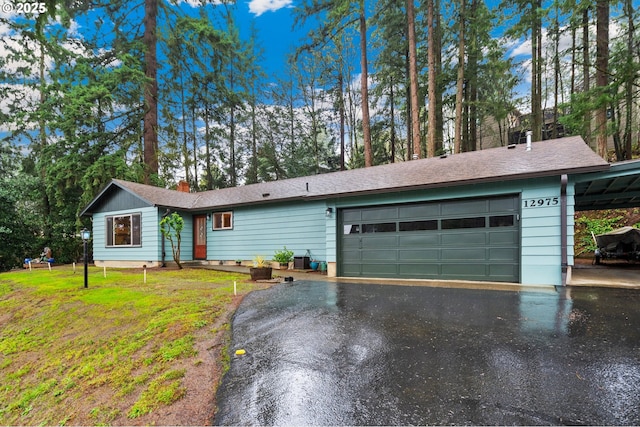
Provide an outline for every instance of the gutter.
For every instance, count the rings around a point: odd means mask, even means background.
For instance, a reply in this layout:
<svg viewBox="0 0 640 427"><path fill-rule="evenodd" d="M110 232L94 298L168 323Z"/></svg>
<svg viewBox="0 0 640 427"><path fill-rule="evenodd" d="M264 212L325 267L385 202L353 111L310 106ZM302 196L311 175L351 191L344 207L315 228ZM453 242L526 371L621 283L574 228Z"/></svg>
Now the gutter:
<svg viewBox="0 0 640 427"><path fill-rule="evenodd" d="M561 285L565 287L567 283L568 267L568 233L567 226L568 228L567 214L568 210L567 205L567 195L568 175L564 173L561 177L561 183L560 206L561 212L560 216L561 222Z"/></svg>

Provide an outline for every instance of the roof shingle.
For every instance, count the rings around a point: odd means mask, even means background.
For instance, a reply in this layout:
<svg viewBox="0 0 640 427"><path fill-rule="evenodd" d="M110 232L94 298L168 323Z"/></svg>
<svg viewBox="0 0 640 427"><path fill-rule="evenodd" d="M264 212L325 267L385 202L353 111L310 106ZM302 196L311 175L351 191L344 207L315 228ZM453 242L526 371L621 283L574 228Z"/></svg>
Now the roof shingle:
<svg viewBox="0 0 640 427"><path fill-rule="evenodd" d="M135 194L154 205L189 210L201 210L279 201L327 198L462 185L470 183L492 182L608 170L609 164L601 158L579 137L568 137L554 140L532 143L532 151L526 151L525 145L518 145L513 148L503 147L457 154L439 158L429 158L359 169L289 179L214 190L198 193L186 193L118 180L112 180L115 184Z"/></svg>

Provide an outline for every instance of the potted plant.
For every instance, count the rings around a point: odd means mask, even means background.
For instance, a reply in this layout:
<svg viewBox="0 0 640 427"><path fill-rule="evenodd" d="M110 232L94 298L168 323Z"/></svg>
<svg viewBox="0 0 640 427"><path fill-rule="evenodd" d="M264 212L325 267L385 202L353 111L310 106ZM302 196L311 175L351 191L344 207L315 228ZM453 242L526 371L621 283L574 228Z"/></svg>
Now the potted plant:
<svg viewBox="0 0 640 427"><path fill-rule="evenodd" d="M288 269L289 264L293 259L294 252L290 250L287 250L286 246L284 246L283 250L276 250L274 256L272 260L279 263L282 269Z"/></svg>
<svg viewBox="0 0 640 427"><path fill-rule="evenodd" d="M250 270L251 280L270 280L272 277L272 268L270 267L262 256L256 256L253 261L254 266Z"/></svg>
<svg viewBox="0 0 640 427"><path fill-rule="evenodd" d="M240 259L236 259L235 261L236 265L240 266L242 264L242 260Z"/></svg>

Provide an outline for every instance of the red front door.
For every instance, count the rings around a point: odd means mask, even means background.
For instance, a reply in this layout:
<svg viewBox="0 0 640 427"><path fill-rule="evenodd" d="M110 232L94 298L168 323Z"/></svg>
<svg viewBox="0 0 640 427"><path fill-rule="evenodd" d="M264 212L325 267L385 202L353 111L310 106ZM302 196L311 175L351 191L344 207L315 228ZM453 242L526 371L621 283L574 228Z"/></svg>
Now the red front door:
<svg viewBox="0 0 640 427"><path fill-rule="evenodd" d="M194 259L202 260L206 259L207 255L207 219L206 215L198 215L194 217Z"/></svg>

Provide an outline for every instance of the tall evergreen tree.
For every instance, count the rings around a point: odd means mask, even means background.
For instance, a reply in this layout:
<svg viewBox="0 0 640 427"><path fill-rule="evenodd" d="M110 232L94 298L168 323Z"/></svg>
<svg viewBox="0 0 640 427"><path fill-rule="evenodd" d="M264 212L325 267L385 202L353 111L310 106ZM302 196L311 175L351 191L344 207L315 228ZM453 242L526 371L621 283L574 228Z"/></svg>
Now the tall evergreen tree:
<svg viewBox="0 0 640 427"><path fill-rule="evenodd" d="M153 176L158 174L158 137L157 133L158 125L158 99L157 62L157 37L156 33L158 8L158 0L145 0L144 5L144 28L143 41L145 48L145 73L146 81L144 89L144 102L145 106L143 135L144 141L144 182L149 185L152 182Z"/></svg>
<svg viewBox="0 0 640 427"><path fill-rule="evenodd" d="M420 111L418 99L418 74L416 38L415 29L414 0L407 0L407 21L408 35L409 61L411 116L411 134L414 155L419 158L421 154L420 149L421 144L420 137L420 124L419 115ZM434 54L433 25L432 15L430 15L429 30L430 37L429 44L429 56L430 78L432 70L435 78L435 71L430 68L435 66L435 60L432 65L432 54ZM427 0L429 6L429 10L433 12L433 4L432 0ZM434 100L430 98L430 105L435 104ZM434 127L431 123L430 129ZM429 87L431 89L431 83Z"/></svg>
<svg viewBox="0 0 640 427"><path fill-rule="evenodd" d="M597 28L596 31L596 82L599 92L600 98L596 112L596 127L597 153L606 160L607 158L607 109L609 105L608 95L608 75L609 71L608 67L609 59L609 0L597 0L596 5Z"/></svg>

